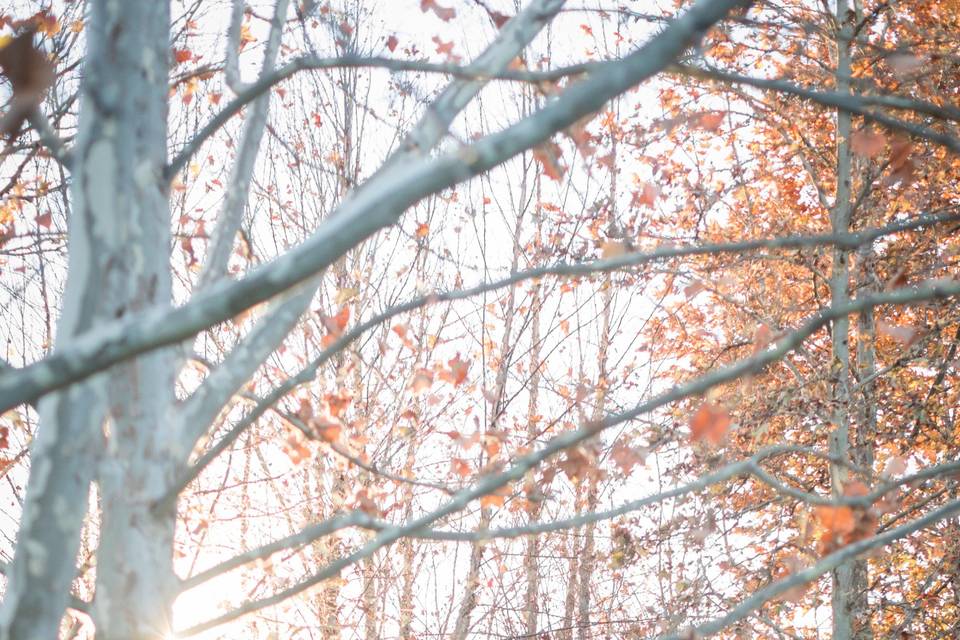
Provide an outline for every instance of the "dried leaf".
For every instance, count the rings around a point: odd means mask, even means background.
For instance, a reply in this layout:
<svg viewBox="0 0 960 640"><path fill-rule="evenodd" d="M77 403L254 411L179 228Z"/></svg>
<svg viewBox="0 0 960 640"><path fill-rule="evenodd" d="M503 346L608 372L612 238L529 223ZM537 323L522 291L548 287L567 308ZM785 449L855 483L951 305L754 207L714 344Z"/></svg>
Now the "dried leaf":
<svg viewBox="0 0 960 640"><path fill-rule="evenodd" d="M455 457L451 461L451 472L463 478L468 477L472 475L472 470L471 465L461 458Z"/></svg>
<svg viewBox="0 0 960 640"><path fill-rule="evenodd" d="M644 182L639 190L635 191L631 203L632 207L646 206L652 209L655 207L656 201L659 196L659 190L657 186L648 182Z"/></svg>
<svg viewBox="0 0 960 640"><path fill-rule="evenodd" d="M691 124L696 128L708 131L716 131L721 125L725 116L725 114L721 112L706 112L701 114L700 114L691 120Z"/></svg>
<svg viewBox="0 0 960 640"><path fill-rule="evenodd" d="M44 94L54 79L54 67L45 54L33 46L33 38L37 27L30 27L17 36L0 50L0 69L11 85L13 94L8 111L0 120L0 132L9 139L14 138L20 131L22 125L32 110L38 107L42 100Z"/></svg>
<svg viewBox="0 0 960 640"><path fill-rule="evenodd" d="M466 379L470 364L470 361L461 359L459 352L454 358L448 361L448 368L438 372L438 377L442 380L458 387Z"/></svg>
<svg viewBox="0 0 960 640"><path fill-rule="evenodd" d="M426 369L419 369L414 375L411 380L410 387L415 394L422 394L431 388L434 380L432 372Z"/></svg>
<svg viewBox="0 0 960 640"><path fill-rule="evenodd" d="M632 468L638 464L644 464L646 459L646 450L632 447L619 441L613 448L611 452L611 457L615 463L620 469L624 475L630 475Z"/></svg>
<svg viewBox="0 0 960 640"><path fill-rule="evenodd" d="M456 11L452 8L443 7L436 2L436 0L421 0L421 11L424 12L432 11L438 18L446 22L448 22L456 16Z"/></svg>
<svg viewBox="0 0 960 640"><path fill-rule="evenodd" d="M538 146L533 149L533 157L542 167L545 175L551 179L559 181L563 178L566 168L561 162L562 152L559 146L551 141Z"/></svg>
<svg viewBox="0 0 960 640"><path fill-rule="evenodd" d="M192 51L188 49L173 49L173 57L176 64L181 64L187 62L191 60L193 56Z"/></svg>
<svg viewBox="0 0 960 640"><path fill-rule="evenodd" d="M721 444L731 424L731 419L725 410L716 403L708 401L702 405L694 415L690 422L691 440L697 442L704 439L714 445Z"/></svg>
<svg viewBox="0 0 960 640"><path fill-rule="evenodd" d="M907 468L907 464L906 459L900 456L894 456L889 459L886 464L882 473L883 477L890 478L898 476L906 472Z"/></svg>
<svg viewBox="0 0 960 640"><path fill-rule="evenodd" d="M908 52L892 54L886 58L887 63L898 77L909 76L923 68L924 62L924 58Z"/></svg>

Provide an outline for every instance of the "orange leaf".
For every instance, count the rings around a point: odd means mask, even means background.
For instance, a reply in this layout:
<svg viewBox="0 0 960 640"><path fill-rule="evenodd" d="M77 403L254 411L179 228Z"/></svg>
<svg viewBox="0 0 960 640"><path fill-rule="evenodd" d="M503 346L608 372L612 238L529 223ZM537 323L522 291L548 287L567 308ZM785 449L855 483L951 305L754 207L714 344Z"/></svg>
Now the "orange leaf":
<svg viewBox="0 0 960 640"><path fill-rule="evenodd" d="M416 372L411 380L410 387L415 394L421 394L430 389L433 383L433 373L430 371L425 369L421 369Z"/></svg>
<svg viewBox="0 0 960 640"><path fill-rule="evenodd" d="M868 495L870 491L865 483L858 481L854 481L844 485L843 491L843 495L847 497L859 497Z"/></svg>
<svg viewBox="0 0 960 640"><path fill-rule="evenodd" d="M187 62L192 59L193 53L188 49L174 49L173 53L175 62L179 64Z"/></svg>
<svg viewBox="0 0 960 640"><path fill-rule="evenodd" d="M448 365L449 369L440 371L438 375L440 379L453 385L458 386L463 383L467 376L470 364L470 361L461 359L459 352L454 358L448 361Z"/></svg>
<svg viewBox="0 0 960 640"><path fill-rule="evenodd" d="M855 521L852 508L847 506L825 506L816 506L815 513L817 520L826 533L832 536L844 536L852 532L855 526Z"/></svg>
<svg viewBox="0 0 960 640"><path fill-rule="evenodd" d="M352 400L350 396L330 393L325 395L324 399L329 411L330 415L336 418L349 406Z"/></svg>
<svg viewBox="0 0 960 640"><path fill-rule="evenodd" d="M394 35L392 35L387 38L386 43L387 48L392 52L394 52L398 45L398 38Z"/></svg>
<svg viewBox="0 0 960 640"><path fill-rule="evenodd" d="M651 183L645 182L639 191L634 192L631 207L646 206L650 208L654 208L657 199L659 195L659 189Z"/></svg>
<svg viewBox="0 0 960 640"><path fill-rule="evenodd" d="M723 440L731 424L731 419L725 410L717 404L712 402L706 402L699 409L690 421L691 441L696 442L705 439L712 444L717 445Z"/></svg>
<svg viewBox="0 0 960 640"><path fill-rule="evenodd" d="M500 440L493 436L486 436L484 445L484 449L488 455L492 458L496 457L501 450L501 445Z"/></svg>
<svg viewBox="0 0 960 640"><path fill-rule="evenodd" d="M465 478L472 474L472 470L469 464L461 458L454 457L451 461L451 471L458 476Z"/></svg>
<svg viewBox="0 0 960 640"><path fill-rule="evenodd" d="M330 443L336 442L339 438L342 430L343 425L338 421L320 417L315 417L310 422L310 426L321 440Z"/></svg>
<svg viewBox="0 0 960 640"><path fill-rule="evenodd" d="M415 233L417 237L424 238L428 236L429 232L429 224L425 223L418 223Z"/></svg>
<svg viewBox="0 0 960 640"><path fill-rule="evenodd" d="M436 45L436 52L439 54L443 54L447 56L451 56L453 51L454 43L452 40L448 42L444 42L438 36L433 36L432 40Z"/></svg>
<svg viewBox="0 0 960 640"><path fill-rule="evenodd" d="M556 143L548 142L534 148L533 153L533 157L542 167L545 175L551 179L559 181L564 175L566 168L561 162L562 152L559 146Z"/></svg>
<svg viewBox="0 0 960 640"><path fill-rule="evenodd" d="M350 316L350 310L348 306L344 306L335 316L329 317L321 315L321 321L324 326L332 335L337 336L341 335L349 320Z"/></svg>
<svg viewBox="0 0 960 640"><path fill-rule="evenodd" d="M482 508L498 507L502 507L505 502L504 496L493 494L488 494L480 498L480 504Z"/></svg>
<svg viewBox="0 0 960 640"><path fill-rule="evenodd" d="M725 115L721 112L707 112L701 114L691 121L694 127L708 131L716 131L722 123Z"/></svg>

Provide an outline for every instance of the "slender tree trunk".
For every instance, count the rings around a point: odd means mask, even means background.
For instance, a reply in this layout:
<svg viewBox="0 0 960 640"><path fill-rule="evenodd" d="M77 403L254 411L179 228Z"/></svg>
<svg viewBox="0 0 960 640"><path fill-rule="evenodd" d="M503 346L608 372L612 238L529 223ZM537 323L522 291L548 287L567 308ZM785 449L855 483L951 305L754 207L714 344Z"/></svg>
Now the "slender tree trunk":
<svg viewBox="0 0 960 640"><path fill-rule="evenodd" d="M573 636L573 626L576 619L575 613L577 598L579 555L579 542L578 537L579 529L567 534L568 576L566 592L564 602L564 612L558 637L562 640L571 640ZM582 496L582 484L576 484L574 504L579 506Z"/></svg>
<svg viewBox="0 0 960 640"><path fill-rule="evenodd" d="M595 548L595 540L596 522L590 522L584 527L584 539L579 570L579 609L578 640L587 639L591 623L591 600L593 573L596 565ZM594 404L590 420L595 423L604 417L608 384L607 375L607 362L610 340L610 326L612 302L611 285L608 275L602 294L603 306L601 334L599 344L597 381L595 385ZM599 491L598 480L595 475L589 475L587 480L588 484L586 499L583 512L588 513L596 511L598 505Z"/></svg>
<svg viewBox="0 0 960 640"><path fill-rule="evenodd" d="M535 418L539 413L540 359L540 319L541 293L539 284L534 284L531 305L531 333L529 394L527 432L528 446L532 446L538 436L538 423ZM525 634L529 637L534 637L538 630L540 606L539 585L540 581L539 566L540 536L532 535L526 538L524 557L524 570L526 577L526 587L524 613ZM530 503L529 512L529 523L534 524L539 520L541 509L541 502L537 500ZM526 491L529 498L537 489L531 475L527 480ZM537 223L539 230L539 219Z"/></svg>
<svg viewBox="0 0 960 640"><path fill-rule="evenodd" d="M866 562L862 560L850 560L832 572L833 640L867 639L871 636L868 621L864 620L866 608ZM849 337L850 323L846 316L834 321L832 328L832 355L831 372L834 377L833 388L833 429L830 440L830 452L837 459L844 461L851 459L850 437L851 415L856 409L850 393L851 378ZM847 233L851 226L853 173L850 140L852 132L852 119L850 113L837 111L837 134L836 196L831 215L832 233ZM850 44L854 20L850 17L850 5L848 0L837 0L837 63L836 78L837 90L843 93L850 91L852 67ZM850 299L849 278L850 250L838 247L834 251L830 284L832 305L842 305ZM841 464L835 463L830 467L833 495L840 495L847 480L847 469Z"/></svg>
<svg viewBox="0 0 960 640"><path fill-rule="evenodd" d="M399 604L400 624L400 640L412 640L413 636L412 632L415 562L415 550L412 539L408 537L401 540L400 546L402 559L402 571L401 578L402 584ZM416 441L412 432L408 437L407 454L404 466L404 474L408 477L412 477L416 458ZM413 485L408 483L403 486L404 522L409 521L412 516L413 494Z"/></svg>

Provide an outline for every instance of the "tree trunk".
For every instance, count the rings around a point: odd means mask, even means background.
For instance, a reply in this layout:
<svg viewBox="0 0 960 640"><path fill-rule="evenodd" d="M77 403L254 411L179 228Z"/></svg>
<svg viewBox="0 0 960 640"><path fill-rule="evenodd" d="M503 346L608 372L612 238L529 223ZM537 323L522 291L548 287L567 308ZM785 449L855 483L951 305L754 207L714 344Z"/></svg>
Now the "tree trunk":
<svg viewBox="0 0 960 640"><path fill-rule="evenodd" d="M832 572L833 640L865 640L871 637L869 626L863 619L866 608L866 560L848 560ZM850 418L855 409L850 390L851 379L849 335L850 323L846 316L834 321L832 328L832 354L831 373L834 377L833 390L833 431L830 438L830 452L837 460L850 461ZM831 215L831 229L833 233L848 233L851 225L853 172L850 139L852 132L852 119L850 113L837 111L837 126L836 196ZM848 0L837 0L837 64L836 75L837 91L844 93L850 92L852 67L850 45L855 19L850 17L850 6ZM834 251L830 284L832 305L842 305L850 299L849 278L850 250L838 246ZM831 467L832 495L841 495L847 479L847 467L835 462Z"/></svg>
<svg viewBox="0 0 960 640"><path fill-rule="evenodd" d="M80 532L95 462L93 451L103 449L100 481L101 515L95 616L99 638L159 638L170 630L169 612L176 584L172 570L173 511L151 513L152 500L162 494L171 478L174 452L165 420L173 401L173 362L167 349L133 360L41 403L42 426L36 442L20 539L0 622L0 638L54 638L74 573ZM163 173L166 162L167 87L170 19L168 2L90 2L83 102L74 154L69 269L58 344L101 323L148 307L170 304L168 189Z"/></svg>
<svg viewBox="0 0 960 640"><path fill-rule="evenodd" d="M167 184L163 176L166 160L167 87L170 18L168 2L112 2L100 0L92 3L87 74L86 122L80 122L82 142L78 142L74 212L87 232L96 235L96 246L109 248L97 289L109 299L108 310L114 318L149 307L171 304L171 279L169 267L170 231ZM101 513L95 615L99 639L162 638L171 629L171 606L178 585L171 565L176 512L173 506L155 512L152 505L171 485L183 452L178 450L175 430L168 428L174 403L175 361L171 348L147 354L110 371L106 452L99 470Z"/></svg>

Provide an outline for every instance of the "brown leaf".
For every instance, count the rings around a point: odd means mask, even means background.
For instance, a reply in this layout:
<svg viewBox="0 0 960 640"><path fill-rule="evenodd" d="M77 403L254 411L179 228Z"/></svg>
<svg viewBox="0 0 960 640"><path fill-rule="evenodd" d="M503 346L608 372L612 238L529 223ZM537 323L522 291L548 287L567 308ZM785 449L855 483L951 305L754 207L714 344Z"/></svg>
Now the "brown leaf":
<svg viewBox="0 0 960 640"><path fill-rule="evenodd" d="M909 185L912 181L914 172L916 165L912 157L912 143L909 138L899 137L891 141L891 149L889 159L889 164L892 171L885 181L888 184L893 184L899 182L905 185Z"/></svg>
<svg viewBox="0 0 960 640"><path fill-rule="evenodd" d="M769 327L764 323L762 323L757 326L753 339L753 344L754 346L753 353L756 354L764 350L773 340L773 333Z"/></svg>
<svg viewBox="0 0 960 640"><path fill-rule="evenodd" d="M45 54L33 46L33 38L37 27L30 27L17 36L8 44L0 50L0 70L9 81L13 91L13 95L8 112L0 120L0 133L12 140L20 131L22 125L32 110L39 106L47 89L54 81L54 67Z"/></svg>
<svg viewBox="0 0 960 640"><path fill-rule="evenodd" d="M392 52L394 52L398 45L398 38L394 35L390 35L386 40L386 45L388 49Z"/></svg>
<svg viewBox="0 0 960 640"><path fill-rule="evenodd" d="M566 168L561 162L562 152L560 148L556 143L551 142L547 142L538 146L533 149L533 157L542 167L546 176L554 180L560 181L563 178Z"/></svg>
<svg viewBox="0 0 960 640"><path fill-rule="evenodd" d="M437 17L446 22L448 22L456 16L456 11L452 8L443 7L436 2L436 0L421 0L421 11L424 12L432 11Z"/></svg>
<svg viewBox="0 0 960 640"><path fill-rule="evenodd" d="M512 17L501 13L496 11L488 10L488 14L496 26L498 28L502 28Z"/></svg>
<svg viewBox="0 0 960 640"><path fill-rule="evenodd" d="M625 475L629 475L636 464L643 464L646 459L646 450L634 448L623 443L617 443L613 448L611 452L611 457L616 464Z"/></svg>
<svg viewBox="0 0 960 640"><path fill-rule="evenodd" d="M592 475L596 476L598 473L596 466L596 456L593 451L588 450L583 447L578 447L566 450L564 459L557 463L557 467L573 482L579 482L588 476Z"/></svg>
<svg viewBox="0 0 960 640"><path fill-rule="evenodd" d="M901 475L907 470L907 462L902 456L894 456L889 459L886 464L882 473L883 476L889 478Z"/></svg>
<svg viewBox="0 0 960 640"><path fill-rule="evenodd" d="M370 496L367 489L362 489L357 492L355 500L355 507L361 511L375 517L379 517L381 515L380 511Z"/></svg>
<svg viewBox="0 0 960 640"><path fill-rule="evenodd" d="M706 286L702 282L697 280L688 285L683 289L685 297L689 300L693 299L697 294L706 289Z"/></svg>

